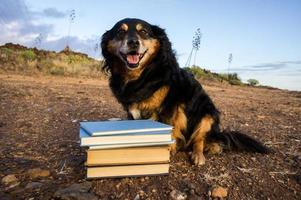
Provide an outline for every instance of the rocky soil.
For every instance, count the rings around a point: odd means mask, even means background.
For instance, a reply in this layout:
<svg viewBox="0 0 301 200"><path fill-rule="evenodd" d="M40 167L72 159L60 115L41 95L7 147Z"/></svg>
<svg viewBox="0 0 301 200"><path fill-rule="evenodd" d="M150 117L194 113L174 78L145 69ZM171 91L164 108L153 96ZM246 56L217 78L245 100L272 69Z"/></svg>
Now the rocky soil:
<svg viewBox="0 0 301 200"><path fill-rule="evenodd" d="M189 153L179 152L171 158L170 172L168 176L157 176L130 178L86 180L84 164L86 158L85 150L79 146L79 121L86 120L105 120L111 118L126 118L125 113L112 95L106 82L94 79L38 76L34 77L4 74L0 74L0 199L130 199L219 199L263 199L288 200L301 199L301 93L274 89L243 87L208 83L203 85L222 113L222 128L242 131L262 141L274 150L273 154L266 155L238 152L224 152L218 156L207 155L207 160L204 166L193 166L189 159Z"/></svg>

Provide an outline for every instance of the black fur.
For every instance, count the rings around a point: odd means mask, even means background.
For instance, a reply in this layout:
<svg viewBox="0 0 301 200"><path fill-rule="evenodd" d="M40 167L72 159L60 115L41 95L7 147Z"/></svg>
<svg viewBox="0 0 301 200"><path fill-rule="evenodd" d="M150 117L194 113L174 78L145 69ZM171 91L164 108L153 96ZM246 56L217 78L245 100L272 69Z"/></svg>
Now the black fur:
<svg viewBox="0 0 301 200"><path fill-rule="evenodd" d="M118 62L116 57L107 52L106 47L108 43L114 36L116 25L103 35L101 44L102 48L102 52L105 59L105 64L103 68L105 70L111 71L110 86L118 101L124 106L125 110L133 103L137 103L142 101L151 97L156 90L165 85L169 86L170 89L167 96L159 109L151 111L157 113L159 117L159 121L163 122L171 116L174 108L181 104L185 104L185 112L188 122L187 129L183 134L188 141L196 126L204 116L211 115L215 121L210 132L207 136L208 141L219 141L223 143L230 149L244 150L254 152L267 153L268 149L258 141L248 136L238 132L221 132L219 126L219 112L210 98L206 93L199 82L188 72L180 68L176 60L175 53L172 51L171 44L164 30L156 26L151 25L146 22L142 21L151 27L152 37L158 39L160 43L160 49L153 61L146 67L139 78L126 83L122 74L117 73L112 70L114 63ZM149 118L151 113L148 111L142 111L142 118ZM125 19L120 22L127 21L138 19Z"/></svg>

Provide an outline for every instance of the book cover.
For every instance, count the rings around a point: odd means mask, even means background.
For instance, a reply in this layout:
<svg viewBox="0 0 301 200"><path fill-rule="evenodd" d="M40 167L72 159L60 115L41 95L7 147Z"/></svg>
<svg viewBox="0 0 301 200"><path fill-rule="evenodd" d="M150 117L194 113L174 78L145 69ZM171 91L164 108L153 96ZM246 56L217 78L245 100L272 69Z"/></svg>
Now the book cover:
<svg viewBox="0 0 301 200"><path fill-rule="evenodd" d="M165 145L166 146L148 147L136 147L132 148L114 149L92 150L87 150L87 160L86 165L89 166L120 165L141 164L169 163L170 155L169 146Z"/></svg>
<svg viewBox="0 0 301 200"><path fill-rule="evenodd" d="M159 131L171 131L173 127L156 121L150 120L124 120L122 121L108 121L86 122L80 122L80 127L84 129L85 129L86 132L92 136L96 136L111 135L115 134L132 133L150 132Z"/></svg>
<svg viewBox="0 0 301 200"><path fill-rule="evenodd" d="M171 139L171 135L170 133L166 134L159 133L152 134L151 132L146 134L135 134L115 135L110 135L98 137L93 137L87 133L84 129L80 128L80 140L81 146L87 146L108 145L117 145L121 144L138 143L143 143L147 142L151 143L162 142L169 142L173 139Z"/></svg>
<svg viewBox="0 0 301 200"><path fill-rule="evenodd" d="M132 165L118 166L98 167L88 167L87 170L87 178L91 178L118 177L138 176L155 175L159 175L168 174L169 170L169 164L149 164L147 165Z"/></svg>
<svg viewBox="0 0 301 200"><path fill-rule="evenodd" d="M144 147L151 146L161 146L173 144L176 141L172 140L171 141L161 142L151 142L135 143L117 144L98 145L89 146L89 149L93 150L94 149L115 149L131 147L141 147L146 146Z"/></svg>

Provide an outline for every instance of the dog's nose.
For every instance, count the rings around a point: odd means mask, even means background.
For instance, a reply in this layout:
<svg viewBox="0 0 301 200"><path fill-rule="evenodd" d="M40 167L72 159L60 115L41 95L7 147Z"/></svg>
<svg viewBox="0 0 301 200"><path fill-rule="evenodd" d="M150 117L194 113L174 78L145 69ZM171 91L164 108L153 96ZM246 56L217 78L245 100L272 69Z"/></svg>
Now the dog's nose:
<svg viewBox="0 0 301 200"><path fill-rule="evenodd" d="M127 41L127 45L132 48L137 48L139 45L139 40L134 38L132 38Z"/></svg>

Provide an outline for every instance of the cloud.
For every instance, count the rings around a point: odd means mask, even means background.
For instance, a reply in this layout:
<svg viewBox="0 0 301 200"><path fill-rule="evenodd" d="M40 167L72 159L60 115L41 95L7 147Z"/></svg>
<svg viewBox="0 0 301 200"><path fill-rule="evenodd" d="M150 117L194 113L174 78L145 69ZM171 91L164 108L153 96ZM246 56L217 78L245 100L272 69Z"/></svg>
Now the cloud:
<svg viewBox="0 0 301 200"><path fill-rule="evenodd" d="M29 45L40 33L46 38L49 34L53 32L54 27L52 24L42 23L37 20L39 15L40 16L56 18L61 18L66 16L66 14L57 10L56 8L46 8L41 12L37 12L29 10L24 0L7 0L1 1L0 8L0 26L1 24L0 33L0 45L9 42L20 43L25 45Z"/></svg>
<svg viewBox="0 0 301 200"><path fill-rule="evenodd" d="M69 46L73 51L85 53L92 57L96 57L96 58L100 57L100 49L95 49L96 44L99 44L99 37L95 36L92 36L88 38L84 39L82 39L76 36L70 36L69 38L67 37L63 37L48 39L41 44L41 48L49 50L60 51L64 49L68 41Z"/></svg>
<svg viewBox="0 0 301 200"><path fill-rule="evenodd" d="M254 65L244 66L230 69L232 70L230 71L268 71L281 70L291 68L301 67L301 60L297 60L293 61L284 61L269 63L265 63Z"/></svg>
<svg viewBox="0 0 301 200"><path fill-rule="evenodd" d="M55 8L48 8L44 9L42 13L47 17L60 18L62 18L66 16L66 13L59 11Z"/></svg>
<svg viewBox="0 0 301 200"><path fill-rule="evenodd" d="M24 0L1 0L0 7L0 45L10 42L17 43L31 47L36 46L48 50L60 51L64 49L67 43L67 37L65 36L56 35L54 31L54 24L44 23L39 19L50 18L62 18L67 16L66 12L62 12L54 8L47 8L41 11L34 11L29 9L26 4ZM80 38L76 36L70 36L68 40L70 48L75 51L86 53L90 56L100 58L100 49L95 49L96 44L99 44L99 40L100 36L91 36L87 38ZM35 40L38 36L42 38L42 43L36 44Z"/></svg>
<svg viewBox="0 0 301 200"><path fill-rule="evenodd" d="M26 5L23 0L3 0L5 1L1 1L0 8L0 17L1 23L6 24L4 23L9 23L13 21L26 21L30 20L30 14Z"/></svg>
<svg viewBox="0 0 301 200"><path fill-rule="evenodd" d="M35 16L34 12L30 11L23 0L6 0L1 2L0 7L0 21L1 25L0 34L0 44L3 44L7 42L22 43L20 44L28 45L36 37L40 34L42 34L46 36L53 31L53 24L40 23L35 20ZM48 13L49 15L49 10Z"/></svg>

